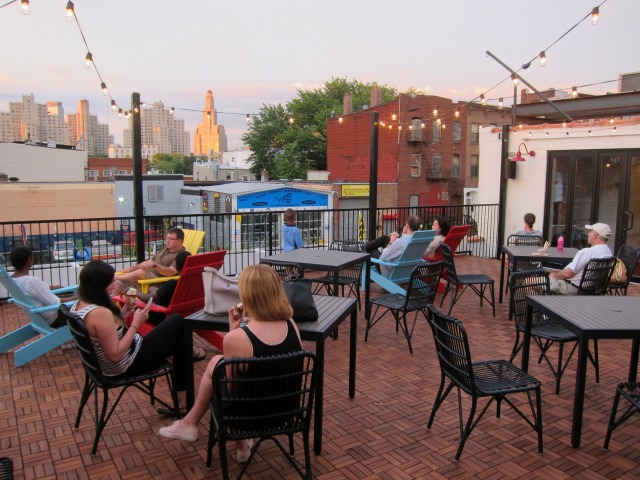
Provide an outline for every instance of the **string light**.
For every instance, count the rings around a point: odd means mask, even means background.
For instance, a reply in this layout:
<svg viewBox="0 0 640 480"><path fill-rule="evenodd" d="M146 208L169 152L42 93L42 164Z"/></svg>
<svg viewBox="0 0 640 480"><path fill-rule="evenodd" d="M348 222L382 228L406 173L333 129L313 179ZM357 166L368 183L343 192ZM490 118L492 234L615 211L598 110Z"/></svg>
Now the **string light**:
<svg viewBox="0 0 640 480"><path fill-rule="evenodd" d="M75 15L74 3L72 1L68 1L66 7L66 18L68 21L72 21L74 19Z"/></svg>
<svg viewBox="0 0 640 480"><path fill-rule="evenodd" d="M438 110L437 105L435 108L434 106L433 112L433 116L436 117L438 116Z"/></svg>
<svg viewBox="0 0 640 480"><path fill-rule="evenodd" d="M454 117L457 118L459 118L460 114L460 113L459 109L456 109L454 113Z"/></svg>
<svg viewBox="0 0 640 480"><path fill-rule="evenodd" d="M480 98L482 105L486 105L486 99L484 94L482 94L481 93Z"/></svg>
<svg viewBox="0 0 640 480"><path fill-rule="evenodd" d="M88 51L85 57L85 62L84 66L88 69L92 67L93 63L93 57L91 53L89 52Z"/></svg>
<svg viewBox="0 0 640 480"><path fill-rule="evenodd" d="M113 98L111 101L111 110L114 112L116 112L118 108L115 100Z"/></svg>
<svg viewBox="0 0 640 480"><path fill-rule="evenodd" d="M615 125L613 128L613 133L616 133L617 128Z"/></svg>
<svg viewBox="0 0 640 480"><path fill-rule="evenodd" d="M566 127L567 123L566 125L566 121L563 121L562 126L563 128Z"/></svg>
<svg viewBox="0 0 640 480"><path fill-rule="evenodd" d="M517 86L519 83L519 78L514 72L511 76L511 77L513 84Z"/></svg>
<svg viewBox="0 0 640 480"><path fill-rule="evenodd" d="M103 95L107 96L108 95L108 91L107 86L105 82L102 82L101 84L101 88Z"/></svg>
<svg viewBox="0 0 640 480"><path fill-rule="evenodd" d="M295 120L293 116L291 116L288 121L290 123L288 124L292 124L296 121Z"/></svg>
<svg viewBox="0 0 640 480"><path fill-rule="evenodd" d="M174 107L170 107L169 109L169 113L172 117L174 114Z"/></svg>
<svg viewBox="0 0 640 480"><path fill-rule="evenodd" d="M338 121L341 125L342 124L344 120L342 116L341 115L338 119Z"/></svg>
<svg viewBox="0 0 640 480"><path fill-rule="evenodd" d="M29 0L21 0L22 12L23 14L28 15L29 13Z"/></svg>
<svg viewBox="0 0 640 480"><path fill-rule="evenodd" d="M575 85L573 88L572 86L571 94L573 97L577 97L578 93L577 88Z"/></svg>
<svg viewBox="0 0 640 480"><path fill-rule="evenodd" d="M397 119L397 112L394 111L391 117L392 119L392 121L396 121Z"/></svg>
<svg viewBox="0 0 640 480"><path fill-rule="evenodd" d="M120 120L123 116L123 111L120 107L118 110L118 118L120 118Z"/></svg>
<svg viewBox="0 0 640 480"><path fill-rule="evenodd" d="M502 109L504 105L504 101L503 97L500 97L499 100L498 105L500 109Z"/></svg>
<svg viewBox="0 0 640 480"><path fill-rule="evenodd" d="M547 65L547 60L546 53L545 51L541 51L539 56L540 60L540 65L543 67Z"/></svg>
<svg viewBox="0 0 640 480"><path fill-rule="evenodd" d="M210 119L211 119L211 112L209 111L207 111L207 118Z"/></svg>
<svg viewBox="0 0 640 480"><path fill-rule="evenodd" d="M593 25L596 25L598 23L599 17L599 7L597 6L593 8L591 14L591 21Z"/></svg>
<svg viewBox="0 0 640 480"><path fill-rule="evenodd" d="M245 120L247 125L251 123L251 118L250 114L246 114ZM343 117L340 117L340 123L342 123L341 118Z"/></svg>

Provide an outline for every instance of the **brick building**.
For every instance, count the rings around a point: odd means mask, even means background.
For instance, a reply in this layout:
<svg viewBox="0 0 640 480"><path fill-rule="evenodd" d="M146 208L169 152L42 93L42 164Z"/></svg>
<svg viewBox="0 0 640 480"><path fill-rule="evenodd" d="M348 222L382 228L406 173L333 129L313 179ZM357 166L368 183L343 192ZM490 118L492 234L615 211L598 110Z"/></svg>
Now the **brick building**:
<svg viewBox="0 0 640 480"><path fill-rule="evenodd" d="M133 175L133 158L114 158L88 157L87 180L99 182L110 181L114 181L114 175ZM142 161L142 174L147 173L148 165L148 160L143 158Z"/></svg>
<svg viewBox="0 0 640 480"><path fill-rule="evenodd" d="M378 148L378 206L382 208L402 206L463 204L463 188L477 186L479 149L479 131L484 126L510 123L510 109L459 102L437 96L410 96L402 94L388 104L380 105L378 92L374 89L371 96L371 108L351 114L350 98L345 98L345 112L341 117L329 119L327 123L327 169L341 208L360 208L368 206L368 187L370 176L371 123L372 112L379 113Z"/></svg>

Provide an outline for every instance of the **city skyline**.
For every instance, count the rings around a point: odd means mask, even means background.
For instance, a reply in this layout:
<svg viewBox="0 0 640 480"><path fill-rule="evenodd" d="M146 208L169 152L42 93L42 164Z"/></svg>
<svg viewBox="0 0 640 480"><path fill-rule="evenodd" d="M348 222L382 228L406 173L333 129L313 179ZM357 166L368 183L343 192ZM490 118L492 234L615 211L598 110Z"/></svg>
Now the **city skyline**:
<svg viewBox="0 0 640 480"><path fill-rule="evenodd" d="M246 130L245 115L257 113L263 103L284 103L297 96L296 89L318 88L335 76L388 85L402 91L412 87L458 101L469 101L488 90L487 98L505 97L505 105L511 105L512 88L507 80L510 73L484 53L489 50L515 70L547 48L596 6L601 4L599 25L584 21L547 51L548 65L542 69L536 61L521 75L539 89L569 89L574 85L585 85L583 93L600 94L617 90L616 80L619 74L640 70L625 46L633 45L634 20L640 12L640 3L632 0L539 2L534 5L500 0L489 2L460 1L447 4L396 2L392 7L380 1L340 3L330 0L321 8L287 0L250 5L243 2L205 2L185 9L164 0L131 2L117 0L101 5L80 0L74 2L78 18L99 71L117 103L127 109L132 91L140 92L144 102L162 101L166 107L174 107L192 136L201 120L202 96L210 88L214 94L219 124L225 126L230 148L240 147L240 136ZM109 109L109 100L100 93L100 81L94 71L82 68L87 51L75 22L65 22L64 2L31 2L31 15L20 15L20 2L0 10L0 27L13 46L5 52L0 80L0 111L8 111L8 103L32 93L39 103L61 102L69 112L80 99L88 99L100 122L107 123L117 143L123 144L122 133L128 124Z"/></svg>

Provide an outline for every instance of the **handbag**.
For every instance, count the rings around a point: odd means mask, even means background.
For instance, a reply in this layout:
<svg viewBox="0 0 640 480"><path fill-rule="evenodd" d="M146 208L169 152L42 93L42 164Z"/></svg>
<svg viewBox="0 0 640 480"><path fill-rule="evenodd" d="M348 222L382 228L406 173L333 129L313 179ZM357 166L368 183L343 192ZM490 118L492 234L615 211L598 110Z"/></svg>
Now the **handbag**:
<svg viewBox="0 0 640 480"><path fill-rule="evenodd" d="M225 275L218 270L212 267L205 267L202 274L205 297L205 312L214 315L222 315L227 314L229 309L236 305L240 300L237 277L230 277Z"/></svg>
<svg viewBox="0 0 640 480"><path fill-rule="evenodd" d="M610 281L611 285L624 285L627 280L627 270L625 265L620 258L617 258L612 275Z"/></svg>
<svg viewBox="0 0 640 480"><path fill-rule="evenodd" d="M295 275L291 275L282 281L283 288L286 294L293 311L292 319L296 322L304 322L317 321L319 315L315 304L311 290L311 282L309 279L299 278Z"/></svg>

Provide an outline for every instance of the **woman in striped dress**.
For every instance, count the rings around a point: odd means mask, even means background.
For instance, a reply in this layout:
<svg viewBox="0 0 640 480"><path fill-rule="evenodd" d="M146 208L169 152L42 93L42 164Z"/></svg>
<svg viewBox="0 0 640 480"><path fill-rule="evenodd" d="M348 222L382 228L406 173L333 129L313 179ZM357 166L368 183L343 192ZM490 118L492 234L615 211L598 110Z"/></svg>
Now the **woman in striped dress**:
<svg viewBox="0 0 640 480"><path fill-rule="evenodd" d="M145 374L158 368L165 359L172 356L176 377L176 389L181 410L186 406L186 385L183 376L185 358L183 318L176 314L168 317L143 338L136 330L149 318L149 304L143 309L134 309L131 299L120 309L111 301L111 294L115 285L115 269L101 260L88 261L79 274L78 300L71 310L82 318L90 336L104 375L111 376ZM124 319L133 313L133 319L129 328Z"/></svg>

